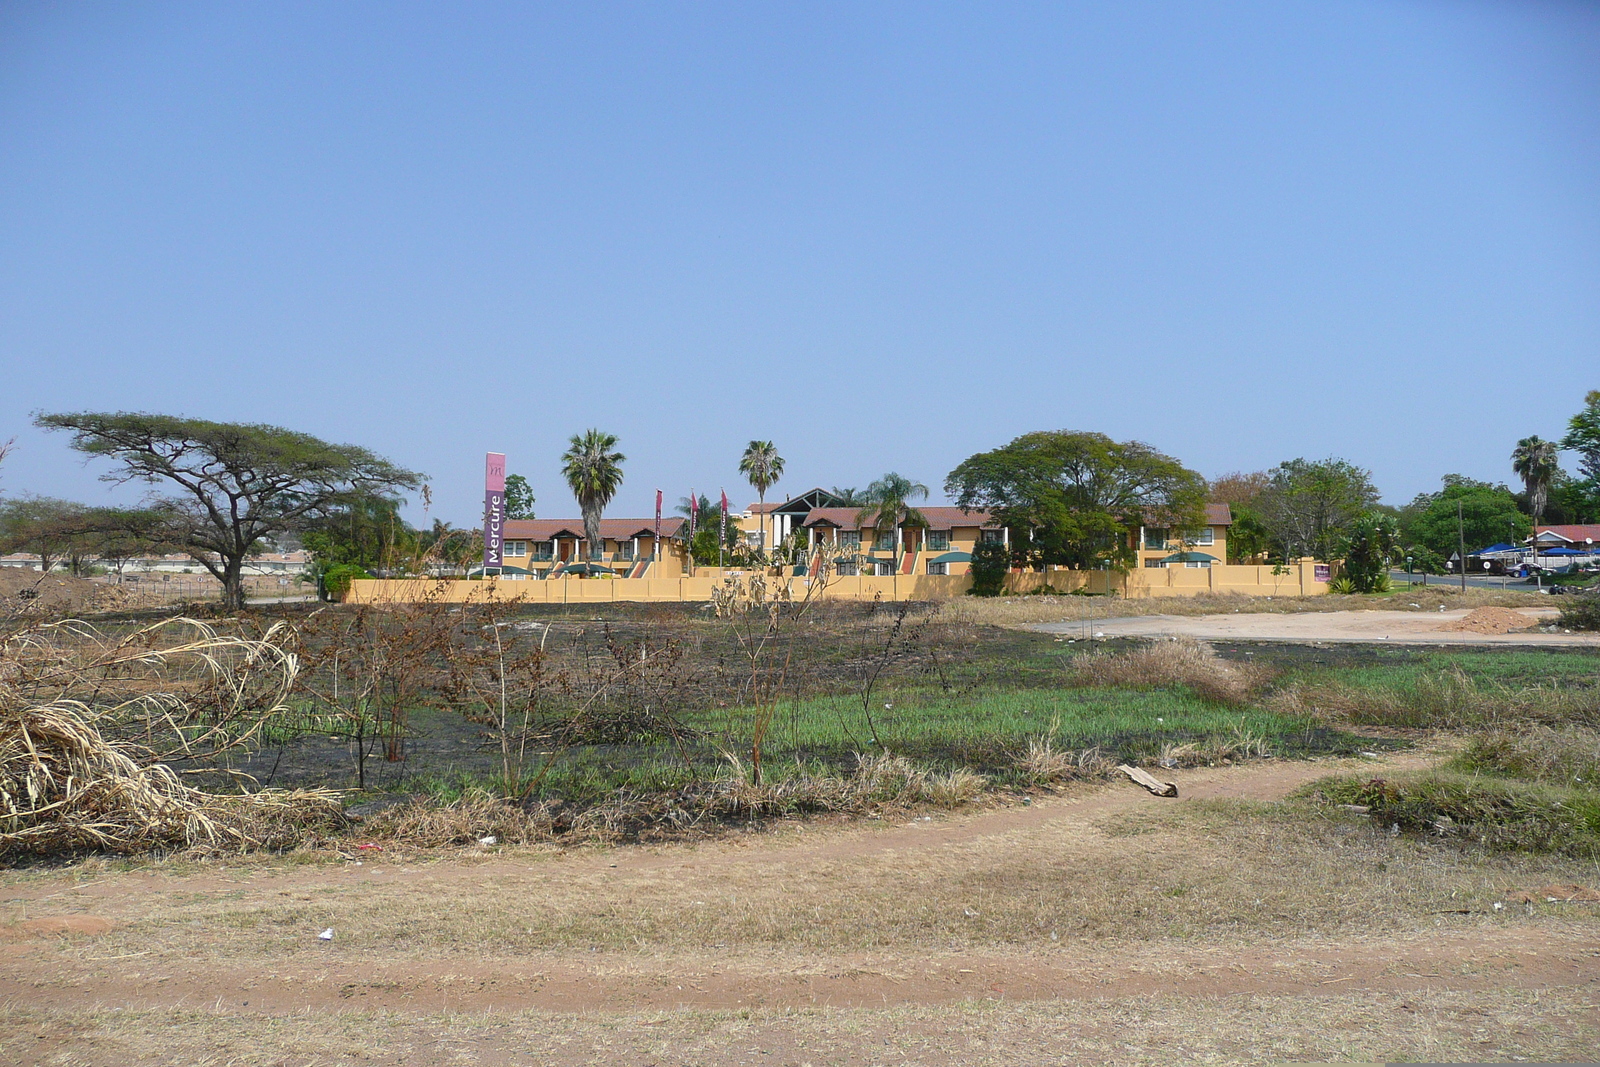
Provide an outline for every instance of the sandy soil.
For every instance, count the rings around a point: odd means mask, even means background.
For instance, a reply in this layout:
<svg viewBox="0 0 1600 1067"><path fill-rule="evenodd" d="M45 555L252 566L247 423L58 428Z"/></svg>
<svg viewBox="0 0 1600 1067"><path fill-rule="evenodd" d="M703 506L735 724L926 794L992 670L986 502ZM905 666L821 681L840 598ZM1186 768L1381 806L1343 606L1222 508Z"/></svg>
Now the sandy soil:
<svg viewBox="0 0 1600 1067"><path fill-rule="evenodd" d="M1122 637L1188 636L1203 640L1357 643L1387 642L1418 645L1506 645L1600 647L1600 634L1527 632L1493 634L1448 629L1468 616L1467 610L1433 612L1375 611L1308 612L1299 614L1243 613L1187 616L1161 615L1093 620L1092 629L1079 622L1038 623L1029 628L1081 638L1087 629L1095 636ZM1518 608L1530 626L1552 621L1558 614L1557 609Z"/></svg>
<svg viewBox="0 0 1600 1067"><path fill-rule="evenodd" d="M1355 765L1379 773L1426 764L1438 754L1412 753L1371 760L1257 764L1167 772L1180 786L1179 800L1159 800L1129 784L1085 786L1023 804L894 822L812 823L692 845L399 856L370 850L313 863L106 864L0 873L0 1063L459 1063L794 1064L1258 1062L1277 1059L1492 1058L1577 1059L1600 1046L1595 907L1580 904L1491 906L1515 887L1596 880L1591 865L1550 862L1481 868L1355 825L1310 833L1305 842L1345 866L1312 871L1285 825L1226 805L1278 799L1305 782Z"/></svg>

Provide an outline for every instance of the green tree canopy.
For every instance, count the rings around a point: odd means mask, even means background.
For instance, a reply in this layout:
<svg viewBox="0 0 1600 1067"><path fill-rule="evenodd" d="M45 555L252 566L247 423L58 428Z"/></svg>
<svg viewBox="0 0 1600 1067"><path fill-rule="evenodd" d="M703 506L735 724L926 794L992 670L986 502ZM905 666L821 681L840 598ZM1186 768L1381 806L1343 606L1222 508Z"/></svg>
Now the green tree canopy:
<svg viewBox="0 0 1600 1067"><path fill-rule="evenodd" d="M71 432L73 448L89 456L110 460L117 466L103 478L114 483L141 482L171 490L152 502L168 516L163 538L193 558L221 581L225 606L233 611L243 606L242 565L266 538L301 530L355 493L377 493L419 486L423 477L357 446L332 444L303 433L269 425L225 423L153 414L82 412L38 415L34 422L41 428Z"/></svg>
<svg viewBox="0 0 1600 1067"><path fill-rule="evenodd" d="M527 480L521 474L513 474L506 477L504 505L506 519L525 520L535 518L535 497Z"/></svg>
<svg viewBox="0 0 1600 1067"><path fill-rule="evenodd" d="M418 554L418 536L400 514L401 500L392 496L362 493L353 495L312 520L301 536L302 546L313 555L315 571L320 574L333 566L347 564L372 572L388 573L403 569Z"/></svg>
<svg viewBox="0 0 1600 1067"><path fill-rule="evenodd" d="M1460 508L1460 527L1469 553L1497 543L1522 541L1532 533L1529 518L1519 507L1515 496L1507 486L1478 481L1457 475L1446 475L1438 492L1419 495L1401 511L1401 540L1408 547L1419 546L1438 559L1447 559L1458 552L1458 504Z"/></svg>
<svg viewBox="0 0 1600 1067"><path fill-rule="evenodd" d="M1337 457L1314 462L1300 457L1280 464L1269 472L1268 484L1256 498L1254 510L1276 551L1288 560L1308 555L1325 560L1341 557L1350 525L1378 504L1378 493L1367 471Z"/></svg>
<svg viewBox="0 0 1600 1067"><path fill-rule="evenodd" d="M1203 523L1206 481L1175 459L1137 441L1117 442L1100 433L1060 431L1024 434L1001 448L971 456L948 475L944 490L961 508L988 510L1020 536L1012 537L1028 563L1091 567L1105 563L1124 567L1134 556L1128 530L1147 524L1191 529Z"/></svg>
<svg viewBox="0 0 1600 1067"><path fill-rule="evenodd" d="M40 556L42 571L49 572L57 562L64 559L72 563L74 556L82 556L87 550L86 523L90 509L79 503L43 496L25 495L0 502L0 552L25 552Z"/></svg>

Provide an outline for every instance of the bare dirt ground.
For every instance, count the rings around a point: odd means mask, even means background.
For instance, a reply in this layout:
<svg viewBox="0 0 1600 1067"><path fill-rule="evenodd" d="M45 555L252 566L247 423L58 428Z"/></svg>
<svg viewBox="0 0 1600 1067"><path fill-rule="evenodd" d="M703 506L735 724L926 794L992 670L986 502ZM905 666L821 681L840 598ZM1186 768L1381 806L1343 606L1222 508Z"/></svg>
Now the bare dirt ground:
<svg viewBox="0 0 1600 1067"><path fill-rule="evenodd" d="M1467 609L1427 612L1400 610L1309 612L1293 614L1243 612L1195 616L1165 615L1095 619L1089 625L1080 620L1037 623L1028 628L1073 636L1136 637L1187 636L1206 641L1259 641L1357 643L1387 642L1416 645L1496 645L1600 647L1600 633L1535 632L1482 633L1460 628L1469 613ZM1530 626L1552 623L1558 613L1556 608L1515 608Z"/></svg>
<svg viewBox="0 0 1600 1067"><path fill-rule="evenodd" d="M1356 815L1325 820L1275 802L1303 783L1356 765L1377 774L1434 761L1438 751L1352 761L1270 762L1169 772L1181 798L1161 801L1129 784L1091 785L953 814L785 826L688 845L399 854L375 849L222 863L101 861L0 873L0 1062L68 1064L808 1064L1227 1063L1351 1059L1590 1059L1600 1047L1600 927L1594 904L1504 903L1515 891L1558 883L1600 885L1596 864L1563 859L1484 855L1452 843L1395 837Z"/></svg>

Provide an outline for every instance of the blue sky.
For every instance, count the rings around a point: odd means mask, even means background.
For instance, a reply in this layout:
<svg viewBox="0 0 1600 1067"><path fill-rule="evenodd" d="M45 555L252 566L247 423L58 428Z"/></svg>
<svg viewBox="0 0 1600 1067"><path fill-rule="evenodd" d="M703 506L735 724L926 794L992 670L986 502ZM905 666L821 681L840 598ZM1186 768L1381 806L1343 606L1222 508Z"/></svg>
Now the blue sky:
<svg viewBox="0 0 1600 1067"><path fill-rule="evenodd" d="M1505 480L1517 437L1558 435L1600 374L1600 5L1552 3L970 4L37 4L0 5L0 436L19 438L0 489L102 501L110 494L57 437L28 426L35 410L130 409L273 423L368 447L432 476L436 516L470 525L481 501L482 452L497 449L533 484L542 516L575 514L557 463L568 436L594 425L620 436L627 478L611 514L647 514L657 486L675 500L693 487L744 501L736 459L751 437L773 438L789 466L774 495L815 485L861 485L892 469L935 487L960 460L1030 430L1076 428L1147 441L1207 475L1335 454L1372 469L1386 499L1400 503L1452 472Z"/></svg>

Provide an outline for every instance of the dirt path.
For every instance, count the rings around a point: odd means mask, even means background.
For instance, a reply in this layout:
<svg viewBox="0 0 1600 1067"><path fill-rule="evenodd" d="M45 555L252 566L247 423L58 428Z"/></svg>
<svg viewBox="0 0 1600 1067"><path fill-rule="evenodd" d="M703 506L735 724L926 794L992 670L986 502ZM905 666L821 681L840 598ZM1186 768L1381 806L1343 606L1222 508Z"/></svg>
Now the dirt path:
<svg viewBox="0 0 1600 1067"><path fill-rule="evenodd" d="M1095 636L1115 637L1187 636L1209 641L1248 641L1411 644L1416 645L1492 645L1600 648L1600 633L1566 633L1522 632L1486 634L1440 629L1467 616L1467 609L1444 612L1398 611L1308 611L1297 613L1235 613L1188 616L1158 615L1094 620L1088 627ZM1081 621L1032 624L1029 629L1081 637L1087 626ZM1551 621L1558 614L1555 608L1518 608L1530 623Z"/></svg>
<svg viewBox="0 0 1600 1067"><path fill-rule="evenodd" d="M1067 889L1120 881L1104 860L1146 849L1163 882L1192 843L1160 822L1172 813L1215 811L1197 801L1276 800L1307 781L1349 767L1382 774L1431 763L1437 753L1403 753L1375 761L1272 762L1168 772L1181 797L1162 801L1128 784L1085 786L1033 802L896 823L811 824L690 845L399 857L369 852L361 863L148 868L0 875L0 1062L196 1062L195 1051L249 1038L251 1054L215 1062L587 1063L1026 1062L1046 1015L1078 1018L1072 1041L1119 1032L1112 1004L1173 1013L1190 1025L1265 997L1312 1033L1315 1003L1406 1016L1479 996L1542 1021L1560 1004L1566 1022L1520 1050L1567 1050L1600 1023L1593 1002L1599 972L1595 922L1581 909L1459 907L1440 889L1441 904L1384 929L1284 927L1282 936L1213 923L1204 936L1107 936L1070 925L1070 913L1105 907L1088 896L1035 929L1033 874L1063 862ZM1232 890L1270 895L1269 867L1298 862L1263 842L1251 853L1206 858ZM347 1019L402 1019L409 1040L424 1031L454 1035L399 1053L355 1039ZM977 1019L1011 1011L1011 1052L998 1053L1001 1026L992 1019L981 1055L968 1039ZM807 1058L819 1045L799 1019L830 1026L853 1019L827 1058ZM893 924L948 882L960 890L931 917ZM923 1034L918 1056L863 1055L868 1030L875 1048ZM960 935L961 925L996 921L1009 907L1023 918L983 936ZM1218 1062L1259 1059L1246 1027ZM1152 906L1112 884L1109 914ZM806 933L811 921L845 930L832 942ZM847 914L869 896L872 921L851 926ZM606 930L636 927L650 936L632 944ZM532 939L509 936L535 916L541 924ZM1079 1057L1129 1063L1140 1056L1099 1054ZM317 1058L269 1057L318 1047ZM335 929L332 942L315 937L324 921ZM162 1043L181 1038L182 1058ZM1528 1010L1521 993L1544 998Z"/></svg>

